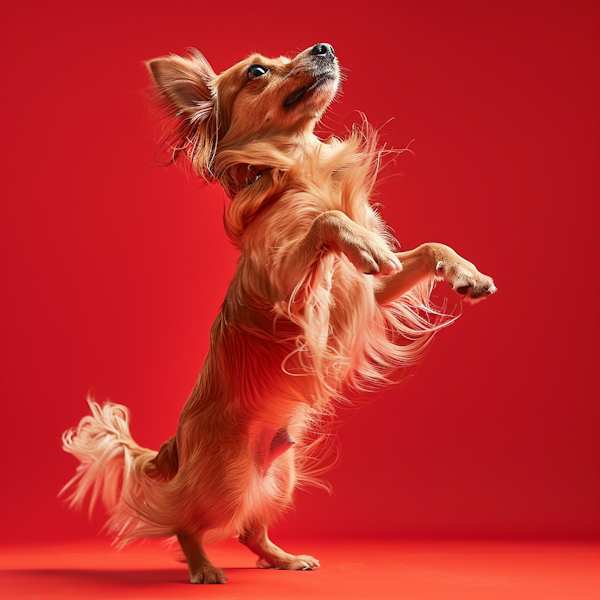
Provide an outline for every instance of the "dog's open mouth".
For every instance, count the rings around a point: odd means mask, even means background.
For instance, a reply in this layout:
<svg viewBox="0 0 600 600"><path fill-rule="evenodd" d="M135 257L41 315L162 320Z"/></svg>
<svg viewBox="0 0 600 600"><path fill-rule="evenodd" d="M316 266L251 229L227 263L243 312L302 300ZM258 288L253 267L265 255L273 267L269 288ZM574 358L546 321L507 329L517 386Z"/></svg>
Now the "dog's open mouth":
<svg viewBox="0 0 600 600"><path fill-rule="evenodd" d="M313 81L310 85L302 87L288 96L284 102L284 107L290 107L303 99L306 94L312 92L320 87L328 81L335 79L335 74L332 72L327 72L314 76Z"/></svg>

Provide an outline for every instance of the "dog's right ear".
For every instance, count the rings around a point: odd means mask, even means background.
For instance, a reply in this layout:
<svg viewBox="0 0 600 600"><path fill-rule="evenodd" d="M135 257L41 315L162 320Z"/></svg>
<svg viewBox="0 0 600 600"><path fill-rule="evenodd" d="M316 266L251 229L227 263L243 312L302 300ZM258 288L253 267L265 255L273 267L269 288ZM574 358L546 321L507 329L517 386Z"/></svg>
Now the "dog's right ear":
<svg viewBox="0 0 600 600"><path fill-rule="evenodd" d="M182 152L186 154L199 174L206 177L210 175L210 168L217 141L217 133L216 96L214 86L216 75L208 62L200 52L194 50L186 57L171 55L158 58L145 62L161 95L164 107L178 123L168 141L173 149L173 160L179 157Z"/></svg>

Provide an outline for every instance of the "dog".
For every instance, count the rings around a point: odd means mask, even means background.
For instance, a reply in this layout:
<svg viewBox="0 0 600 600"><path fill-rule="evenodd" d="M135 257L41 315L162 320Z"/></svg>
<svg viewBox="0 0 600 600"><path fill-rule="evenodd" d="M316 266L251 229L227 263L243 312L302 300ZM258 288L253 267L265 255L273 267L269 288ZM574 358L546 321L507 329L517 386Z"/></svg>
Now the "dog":
<svg viewBox="0 0 600 600"><path fill-rule="evenodd" d="M435 282L445 280L468 302L474 303L496 292L493 280L444 244L430 243L402 253L370 200L382 154L375 132L366 122L353 128L346 138L319 139L313 131L340 88L341 72L332 46L321 42L292 57L267 58L255 53L217 76L200 52L160 57L146 63L163 104L175 124L168 141L173 161L188 159L198 176L221 185L230 199L224 219L227 234L240 251L238 266L211 332L210 349L195 386L181 414L176 434L156 452L136 445L129 432L126 407L89 401L92 414L63 435L63 448L80 460L76 475L62 490L75 508L91 493L90 512L99 496L110 512L107 528L120 544L142 537L177 537L188 565L192 583L226 583L227 575L208 560L204 546L232 535L259 556L259 566L297 570L317 569L320 561L309 555L289 555L268 538L269 523L291 506L295 487L314 478L313 461L335 403L347 390L365 390L391 382L397 369L416 363L435 333L454 319L432 306L428 297Z"/></svg>

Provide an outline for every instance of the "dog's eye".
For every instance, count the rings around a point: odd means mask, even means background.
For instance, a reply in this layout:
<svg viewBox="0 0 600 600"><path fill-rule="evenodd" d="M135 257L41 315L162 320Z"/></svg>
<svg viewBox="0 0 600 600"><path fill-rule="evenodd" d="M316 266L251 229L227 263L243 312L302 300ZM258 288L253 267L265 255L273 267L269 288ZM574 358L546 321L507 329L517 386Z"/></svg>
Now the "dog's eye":
<svg viewBox="0 0 600 600"><path fill-rule="evenodd" d="M267 68L257 64L252 64L249 68L247 73L249 81L255 79L263 75L268 72Z"/></svg>

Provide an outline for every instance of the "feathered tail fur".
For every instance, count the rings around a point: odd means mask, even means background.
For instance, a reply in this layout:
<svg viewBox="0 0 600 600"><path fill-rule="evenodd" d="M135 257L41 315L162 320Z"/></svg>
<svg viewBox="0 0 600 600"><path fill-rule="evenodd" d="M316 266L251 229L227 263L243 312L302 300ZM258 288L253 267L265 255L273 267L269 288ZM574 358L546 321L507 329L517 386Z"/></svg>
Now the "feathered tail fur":
<svg viewBox="0 0 600 600"><path fill-rule="evenodd" d="M119 539L123 524L136 517L132 515L126 499L136 499L135 504L144 502L145 488L159 477L155 465L151 462L157 455L156 451L140 447L132 438L129 428L129 412L126 407L108 402L101 406L88 397L88 403L92 414L82 418L78 426L65 432L62 437L63 449L77 458L80 462L76 470L76 475L64 486L59 495L66 498L70 507L80 509L87 496L90 495L89 506L90 516L99 498L111 515L111 519L106 523L109 533Z"/></svg>

